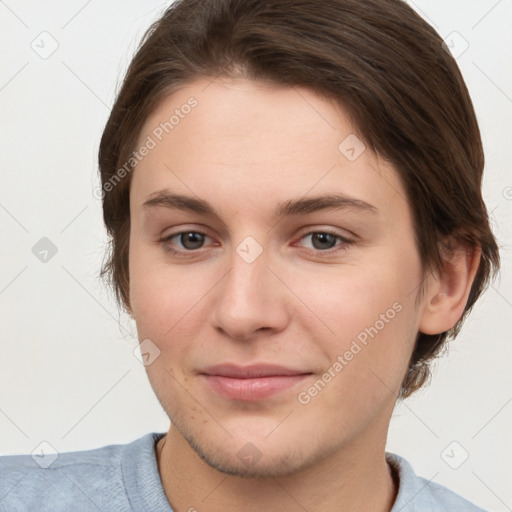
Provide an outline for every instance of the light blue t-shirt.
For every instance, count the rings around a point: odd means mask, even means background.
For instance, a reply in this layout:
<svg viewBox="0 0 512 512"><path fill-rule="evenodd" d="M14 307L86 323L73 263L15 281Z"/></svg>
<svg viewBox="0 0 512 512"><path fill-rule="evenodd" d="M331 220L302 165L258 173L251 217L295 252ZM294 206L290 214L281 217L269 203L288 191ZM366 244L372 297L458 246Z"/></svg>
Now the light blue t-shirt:
<svg viewBox="0 0 512 512"><path fill-rule="evenodd" d="M164 492L156 461L155 446L164 433L150 433L130 443L122 445L111 445L91 450L60 453L46 469L40 466L31 455L12 455L0 457L0 512L173 512ZM387 452L385 457L397 470L400 478L399 491L391 512L486 512L445 487L417 476L408 462L400 456ZM198 504L190 503L192 509L205 510L198 498Z"/></svg>

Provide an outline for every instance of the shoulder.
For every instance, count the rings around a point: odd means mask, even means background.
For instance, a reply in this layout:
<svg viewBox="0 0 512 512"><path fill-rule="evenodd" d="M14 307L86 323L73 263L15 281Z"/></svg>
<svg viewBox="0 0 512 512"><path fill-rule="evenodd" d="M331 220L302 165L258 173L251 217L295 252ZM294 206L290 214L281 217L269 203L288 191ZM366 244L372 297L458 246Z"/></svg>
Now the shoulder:
<svg viewBox="0 0 512 512"><path fill-rule="evenodd" d="M416 475L412 467L408 461L402 457L392 453L386 452L386 459L396 470L399 476L400 481L398 494L391 512L423 512L427 511L432 512L451 512L455 510L462 512L486 512L485 510L472 503L453 491L442 485L431 481Z"/></svg>
<svg viewBox="0 0 512 512"><path fill-rule="evenodd" d="M31 455L12 455L0 457L0 510L33 511L49 511L56 512L73 510L113 510L126 511L131 510L126 490L125 479L131 475L133 457L127 457L127 452L131 452L142 463L147 465L154 457L153 449L155 440L160 434L150 433L128 444L111 445L89 450L53 454L35 453Z"/></svg>

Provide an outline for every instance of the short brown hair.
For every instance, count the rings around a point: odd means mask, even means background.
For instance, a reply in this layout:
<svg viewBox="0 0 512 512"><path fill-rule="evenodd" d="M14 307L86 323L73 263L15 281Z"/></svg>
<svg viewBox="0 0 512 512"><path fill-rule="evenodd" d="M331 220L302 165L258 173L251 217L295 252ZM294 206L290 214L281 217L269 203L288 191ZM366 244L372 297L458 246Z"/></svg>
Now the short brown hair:
<svg viewBox="0 0 512 512"><path fill-rule="evenodd" d="M450 55L436 31L402 0L191 0L176 0L146 32L130 65L104 130L99 149L99 168L104 192L133 152L143 123L161 101L176 89L196 79L208 77L244 77L273 84L307 87L337 101L349 115L366 145L392 164L402 180L414 218L416 243L425 273L442 269L441 245L449 237L456 237L481 250L480 264L462 317L451 330L435 335L418 334L408 371L402 384L400 398L408 396L421 387L430 376L430 362L439 354L447 339L457 335L464 319L499 267L499 251L491 230L481 192L484 157L478 124L469 94L454 58ZM100 275L112 286L119 305L130 312L128 258L130 224L129 193L132 173L128 173L103 195L103 217L111 241Z"/></svg>

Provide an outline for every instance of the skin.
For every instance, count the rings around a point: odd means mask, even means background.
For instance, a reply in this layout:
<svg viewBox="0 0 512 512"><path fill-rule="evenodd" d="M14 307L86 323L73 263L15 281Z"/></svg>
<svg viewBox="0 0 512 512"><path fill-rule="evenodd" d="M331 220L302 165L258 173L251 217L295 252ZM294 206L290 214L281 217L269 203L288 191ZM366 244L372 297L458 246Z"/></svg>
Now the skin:
<svg viewBox="0 0 512 512"><path fill-rule="evenodd" d="M161 353L146 369L152 388L173 424L157 448L158 466L166 496L175 511L288 511L391 510L397 493L393 475L384 457L389 422L418 332L433 333L449 329L461 316L478 263L478 254L460 250L448 256L444 274L424 276L415 242L412 213L395 169L368 149L351 162L337 149L342 140L358 132L338 105L308 89L262 85L242 78L233 79L197 80L167 97L147 119L139 138L139 145L193 95L199 104L139 162L133 174L130 192L131 227L129 252L130 308L141 341L149 338ZM204 367L225 362L243 365L268 362L314 373L299 385L259 401L247 402L227 399L212 390L198 373ZM364 330L375 324L395 303L401 308L307 405L298 402L297 395L311 387ZM342 194L374 205L374 212L353 208L332 209L285 217L272 215L279 202L334 193ZM144 208L143 204L152 194L163 189L209 201L220 217L162 207ZM249 264L235 249L248 235L257 241L263 252ZM236 454L250 441L262 457L250 467ZM207 233L194 244L177 236L163 243L162 238L187 231ZM318 242L313 234L326 231L353 241L346 244L336 237ZM166 245L189 253L180 258L165 251ZM426 287L420 301L416 299L421 284Z"/></svg>

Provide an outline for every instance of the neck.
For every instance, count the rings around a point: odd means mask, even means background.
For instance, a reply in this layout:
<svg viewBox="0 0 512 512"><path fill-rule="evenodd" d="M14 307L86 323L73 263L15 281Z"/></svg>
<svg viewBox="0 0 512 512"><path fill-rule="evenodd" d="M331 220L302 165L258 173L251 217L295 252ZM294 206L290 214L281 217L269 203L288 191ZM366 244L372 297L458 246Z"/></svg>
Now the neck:
<svg viewBox="0 0 512 512"><path fill-rule="evenodd" d="M167 499L175 512L190 512L206 510L210 512L227 512L243 510L249 512L265 510L310 511L332 512L342 510L350 510L380 512L390 512L398 491L398 478L385 460L385 436L378 445L369 447L367 443L360 443L356 446L344 447L338 452L332 454L313 466L287 476L262 478L247 478L224 474L213 468L200 458L176 428L171 425L168 433L159 442L157 448L158 467Z"/></svg>

